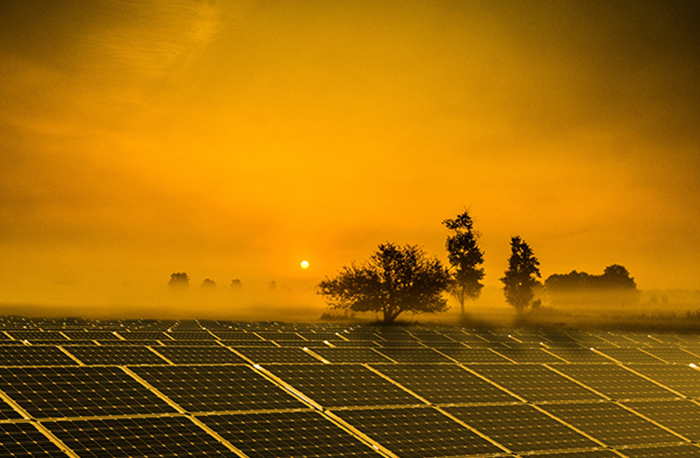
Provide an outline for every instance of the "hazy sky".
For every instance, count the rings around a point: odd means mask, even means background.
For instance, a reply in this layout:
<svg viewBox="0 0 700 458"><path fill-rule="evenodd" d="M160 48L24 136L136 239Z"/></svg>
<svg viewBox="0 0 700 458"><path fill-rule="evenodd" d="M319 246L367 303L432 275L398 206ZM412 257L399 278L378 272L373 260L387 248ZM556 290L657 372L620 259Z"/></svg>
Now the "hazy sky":
<svg viewBox="0 0 700 458"><path fill-rule="evenodd" d="M333 1L57 0L38 2L3 0L0 15L0 302L66 302L113 304L137 300L151 288L163 288L172 272L187 271L195 288L208 276L226 289L234 277L251 287L273 281L299 288L311 286L354 260L364 260L381 242L413 243L444 260L445 229L440 223L469 207L486 253L486 283L497 287L508 262L510 236L521 235L539 257L543 276L577 270L599 275L610 263L624 264L642 289L700 287L700 7L693 1L346 0ZM303 258L310 262L309 270L298 267Z"/></svg>

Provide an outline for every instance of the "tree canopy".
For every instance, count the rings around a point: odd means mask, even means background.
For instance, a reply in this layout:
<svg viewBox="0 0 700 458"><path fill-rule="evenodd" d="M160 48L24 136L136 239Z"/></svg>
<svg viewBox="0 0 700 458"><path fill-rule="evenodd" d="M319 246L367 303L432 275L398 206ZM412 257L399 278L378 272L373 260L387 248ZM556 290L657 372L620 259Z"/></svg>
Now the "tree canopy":
<svg viewBox="0 0 700 458"><path fill-rule="evenodd" d="M544 282L545 289L554 305L580 305L587 306L613 303L617 302L621 305L631 304L637 301L639 297L639 292L633 279L626 268L616 263L605 268L603 275L591 275L584 272L573 271L567 274L552 274Z"/></svg>
<svg viewBox="0 0 700 458"><path fill-rule="evenodd" d="M359 265L344 266L336 277L323 279L319 284L318 294L323 295L330 307L356 312L382 312L384 324L392 323L401 313L435 313L447 310L447 302L443 295L450 282L450 274L437 258L428 258L419 246L409 245L400 246L390 243L380 245L367 262Z"/></svg>
<svg viewBox="0 0 700 458"><path fill-rule="evenodd" d="M177 273L172 273L168 282L169 286L173 289L185 289L189 287L189 277L187 273L183 272Z"/></svg>
<svg viewBox="0 0 700 458"><path fill-rule="evenodd" d="M518 236L511 237L511 255L509 259L509 265L504 276L500 279L504 285L504 292L507 302L514 307L520 313L531 304L534 297L534 287L539 284L538 278L540 278L539 263L532 250L529 245Z"/></svg>
<svg viewBox="0 0 700 458"><path fill-rule="evenodd" d="M481 282L485 274L482 265L484 261L483 253L476 242L480 235L473 227L473 221L466 209L462 214L458 215L456 219L448 219L442 222L452 233L446 239L446 248L450 265L451 282L448 291L459 301L461 308L461 314L465 313L465 300L478 298L484 285Z"/></svg>

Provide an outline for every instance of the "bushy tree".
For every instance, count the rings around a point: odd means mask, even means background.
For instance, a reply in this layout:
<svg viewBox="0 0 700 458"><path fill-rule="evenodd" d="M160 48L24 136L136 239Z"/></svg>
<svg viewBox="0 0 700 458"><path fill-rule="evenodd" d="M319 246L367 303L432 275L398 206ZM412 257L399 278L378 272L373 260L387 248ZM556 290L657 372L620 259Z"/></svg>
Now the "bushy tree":
<svg viewBox="0 0 700 458"><path fill-rule="evenodd" d="M185 289L189 287L189 277L187 273L182 272L178 273L172 273L169 280L168 285L174 290L180 290Z"/></svg>
<svg viewBox="0 0 700 458"><path fill-rule="evenodd" d="M450 282L449 271L435 258L427 258L425 254L419 247L411 245L400 246L390 243L380 245L367 262L361 265L344 266L336 277L323 279L319 284L318 294L323 295L330 307L355 312L382 312L384 324L392 323L401 313L435 313L447 310L447 304L443 294Z"/></svg>
<svg viewBox="0 0 700 458"><path fill-rule="evenodd" d="M451 283L448 289L451 295L457 299L460 304L462 314L465 314L465 300L478 298L484 285L480 282L485 276L482 265L484 261L483 252L476 243L480 235L473 227L472 219L466 210L455 219L448 219L442 222L453 233L446 239L446 248L450 265Z"/></svg>
<svg viewBox="0 0 700 458"><path fill-rule="evenodd" d="M531 303L534 297L533 289L539 284L538 278L540 278L539 263L532 250L529 245L518 236L511 237L511 255L509 259L509 265L504 276L500 279L504 285L504 293L507 302L514 307L518 313L522 313Z"/></svg>

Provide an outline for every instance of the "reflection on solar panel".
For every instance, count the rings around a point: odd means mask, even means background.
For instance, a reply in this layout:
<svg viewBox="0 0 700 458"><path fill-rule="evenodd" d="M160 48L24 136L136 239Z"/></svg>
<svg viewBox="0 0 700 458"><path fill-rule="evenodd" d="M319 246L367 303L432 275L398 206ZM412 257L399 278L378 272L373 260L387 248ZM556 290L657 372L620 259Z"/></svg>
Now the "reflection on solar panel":
<svg viewBox="0 0 700 458"><path fill-rule="evenodd" d="M675 397L676 395L645 379L617 365L564 365L556 367L556 369L601 393L614 399L646 399Z"/></svg>
<svg viewBox="0 0 700 458"><path fill-rule="evenodd" d="M695 398L700 400L700 371L687 366L675 365L662 366L656 365L636 365L631 368L637 372L656 381L665 386L686 396Z"/></svg>
<svg viewBox="0 0 700 458"><path fill-rule="evenodd" d="M499 385L529 401L536 402L543 402L585 400L601 399L598 395L588 390L543 366L535 365L474 365L469 368L486 377Z"/></svg>
<svg viewBox="0 0 700 458"><path fill-rule="evenodd" d="M413 405L423 403L421 401L365 367L358 365L306 365L270 366L269 370L275 375L298 390L305 396L324 407L378 406L383 405Z"/></svg>
<svg viewBox="0 0 700 458"><path fill-rule="evenodd" d="M290 363L320 363L321 361L300 348L292 347L243 347L236 350L252 361L257 364L262 364L277 363L281 364Z"/></svg>
<svg viewBox="0 0 700 458"><path fill-rule="evenodd" d="M600 445L570 428L528 405L492 405L490 406L448 407L445 410L512 451L518 452L574 449L579 448L592 448Z"/></svg>
<svg viewBox="0 0 700 458"><path fill-rule="evenodd" d="M456 365L378 365L373 367L378 371L432 403L440 403L444 404L457 403L514 402L518 400L473 374Z"/></svg>
<svg viewBox="0 0 700 458"><path fill-rule="evenodd" d="M109 415L126 415L174 412L174 409L117 367L69 367L61 368L18 368L12 369L0 368L0 389L34 418L52 418Z"/></svg>
<svg viewBox="0 0 700 458"><path fill-rule="evenodd" d="M608 402L571 404L554 405L550 404L541 406L545 410L552 413L559 418L610 446L635 445L670 443L678 443L680 438L615 404Z"/></svg>
<svg viewBox="0 0 700 458"><path fill-rule="evenodd" d="M393 360L397 362L404 363L454 363L450 359L434 350L429 348L379 348L377 351Z"/></svg>
<svg viewBox="0 0 700 458"><path fill-rule="evenodd" d="M264 409L281 409L306 407L305 405L281 388L271 382L248 366L168 366L152 367L140 366L132 369L135 373L176 403L189 412L240 411Z"/></svg>
<svg viewBox="0 0 700 458"><path fill-rule="evenodd" d="M247 362L244 359L237 355L227 348L221 347L194 347L190 346L168 347L163 346L156 349L157 353L162 355L174 364L238 364Z"/></svg>
<svg viewBox="0 0 700 458"><path fill-rule="evenodd" d="M0 349L0 360L4 366L54 366L77 365L78 363L72 359L58 348L50 346L2 346Z"/></svg>
<svg viewBox="0 0 700 458"><path fill-rule="evenodd" d="M420 458L465 455L472 455L504 452L500 448L489 442L467 428L434 409L429 408L347 410L333 412L338 416L397 455L403 457L413 457Z"/></svg>
<svg viewBox="0 0 700 458"><path fill-rule="evenodd" d="M700 448L692 445L677 445L673 446L648 448L628 449L624 449L624 454L630 458L696 458L700 457Z"/></svg>
<svg viewBox="0 0 700 458"><path fill-rule="evenodd" d="M158 364L166 364L168 363L146 347L130 346L112 346L108 347L100 346L73 346L66 349L86 365L127 365Z"/></svg>
<svg viewBox="0 0 700 458"><path fill-rule="evenodd" d="M390 360L370 348L328 348L314 348L313 352L333 363L369 363L382 362L387 363L391 362Z"/></svg>
<svg viewBox="0 0 700 458"><path fill-rule="evenodd" d="M251 458L300 457L324 457L379 456L375 451L317 412L308 411L304 412L256 413L232 415L221 415L200 417L201 421Z"/></svg>
<svg viewBox="0 0 700 458"><path fill-rule="evenodd" d="M16 424L0 424L0 456L7 457L51 457L66 456L58 447L32 425L28 423L18 423Z"/></svg>
<svg viewBox="0 0 700 458"><path fill-rule="evenodd" d="M49 422L43 424L66 445L82 457L141 457L145 458L190 456L235 457L234 453L186 417L154 417L152 418L139 418Z"/></svg>
<svg viewBox="0 0 700 458"><path fill-rule="evenodd" d="M680 434L690 440L700 441L700 405L686 400L670 400L666 401L626 402L623 404L629 407L654 421L667 427Z"/></svg>

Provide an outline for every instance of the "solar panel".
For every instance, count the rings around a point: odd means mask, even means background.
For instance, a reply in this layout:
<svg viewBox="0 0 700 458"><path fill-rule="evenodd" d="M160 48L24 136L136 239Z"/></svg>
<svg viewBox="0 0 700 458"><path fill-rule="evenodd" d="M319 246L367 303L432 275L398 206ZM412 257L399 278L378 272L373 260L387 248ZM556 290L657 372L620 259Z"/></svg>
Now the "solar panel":
<svg viewBox="0 0 700 458"><path fill-rule="evenodd" d="M621 455L615 452L608 450L585 450L568 452L556 453L549 453L533 455L539 458L620 458Z"/></svg>
<svg viewBox="0 0 700 458"><path fill-rule="evenodd" d="M0 349L0 360L4 366L56 366L77 365L78 363L72 359L58 348L53 346L2 346Z"/></svg>
<svg viewBox="0 0 700 458"><path fill-rule="evenodd" d="M69 340L59 331L52 331L30 330L10 330L12 331L7 331L13 338L18 340L37 341L43 341L47 340L56 341L64 341Z"/></svg>
<svg viewBox="0 0 700 458"><path fill-rule="evenodd" d="M630 458L696 458L700 457L700 449L695 445L686 444L684 445L677 445L662 447L628 449L624 449L624 454Z"/></svg>
<svg viewBox="0 0 700 458"><path fill-rule="evenodd" d="M103 419L96 419L76 421L44 422L45 426L68 447L82 457L108 457L121 458L134 457L151 458L197 456L218 457L233 457L238 456L216 439L186 417L172 416L166 417Z"/></svg>
<svg viewBox="0 0 700 458"><path fill-rule="evenodd" d="M0 389L28 413L35 418L51 418L111 415L157 414L171 412L175 410L123 371L115 367L45 367L41 368L0 368Z"/></svg>
<svg viewBox="0 0 700 458"><path fill-rule="evenodd" d="M670 400L664 401L624 402L624 405L629 407L656 422L663 425L690 440L700 441L700 405L686 400Z"/></svg>
<svg viewBox="0 0 700 458"><path fill-rule="evenodd" d="M555 420L530 405L503 405L448 407L443 409L510 450L517 452L546 451L586 448L593 448L600 445L563 424Z"/></svg>
<svg viewBox="0 0 700 458"><path fill-rule="evenodd" d="M73 346L66 349L86 365L138 365L169 364L156 354L145 347L133 346Z"/></svg>
<svg viewBox="0 0 700 458"><path fill-rule="evenodd" d="M498 364L511 362L509 360L488 348L444 348L439 351L450 358L461 363L470 364L486 364L493 363Z"/></svg>
<svg viewBox="0 0 700 458"><path fill-rule="evenodd" d="M579 347L579 348L558 348L548 348L547 351L569 363L576 364L609 364L614 362L596 352L595 352L588 348Z"/></svg>
<svg viewBox="0 0 700 458"><path fill-rule="evenodd" d="M308 398L324 407L376 406L385 405L413 405L423 403L421 401L365 367L360 365L331 365L323 364L315 365L305 364L303 365L286 365L270 366L269 370L275 375Z"/></svg>
<svg viewBox="0 0 700 458"><path fill-rule="evenodd" d="M648 353L655 357L672 364L695 364L700 365L700 357L699 357L680 348L672 348L667 347L663 348L645 348L644 352Z"/></svg>
<svg viewBox="0 0 700 458"><path fill-rule="evenodd" d="M252 458L301 457L319 457L380 456L377 452L319 413L313 411L299 412L256 413L203 416L200 420L248 456Z"/></svg>
<svg viewBox="0 0 700 458"><path fill-rule="evenodd" d="M254 333L250 332L229 330L214 330L213 333L218 337L223 340L244 341L249 341L264 342L259 336Z"/></svg>
<svg viewBox="0 0 700 458"><path fill-rule="evenodd" d="M515 402L517 399L475 375L456 365L402 365L378 365L373 368L432 403L438 403L442 404Z"/></svg>
<svg viewBox="0 0 700 458"><path fill-rule="evenodd" d="M281 341L292 341L304 344L303 343L307 341L306 340L294 332L288 332L266 331L256 331L256 335L257 334L264 339L274 341L276 342Z"/></svg>
<svg viewBox="0 0 700 458"><path fill-rule="evenodd" d="M92 330L88 331L84 330L67 330L62 332L71 340L120 340L118 336L114 332L110 331L98 331Z"/></svg>
<svg viewBox="0 0 700 458"><path fill-rule="evenodd" d="M666 364L664 361L644 352L637 348L606 348L597 350L605 355L622 364L628 365L635 364Z"/></svg>
<svg viewBox="0 0 700 458"><path fill-rule="evenodd" d="M157 353L164 356L166 359L174 364L239 364L246 363L245 360L227 348L223 347L182 346L170 347L163 346L156 349Z"/></svg>
<svg viewBox="0 0 700 458"><path fill-rule="evenodd" d="M6 457L15 457L19 458L30 457L48 457L67 456L46 436L29 423L0 423L0 455Z"/></svg>
<svg viewBox="0 0 700 458"><path fill-rule="evenodd" d="M675 394L617 365L564 365L557 366L557 370L612 399L638 399L669 398L676 397Z"/></svg>
<svg viewBox="0 0 700 458"><path fill-rule="evenodd" d="M390 360L370 348L350 348L346 347L342 348L333 348L327 347L325 348L314 348L313 352L333 363L390 363Z"/></svg>
<svg viewBox="0 0 700 458"><path fill-rule="evenodd" d="M247 358L257 364L265 364L314 363L322 362L300 348L294 347L243 347L235 349Z"/></svg>
<svg viewBox="0 0 700 458"><path fill-rule="evenodd" d="M484 439L466 427L456 422L434 409L428 407L424 408L400 408L349 410L335 411L336 415L374 440L381 444L393 453L401 457L414 457L419 458L472 455L504 452L502 449Z"/></svg>
<svg viewBox="0 0 700 458"><path fill-rule="evenodd" d="M538 348L499 348L494 350L496 352L501 355L520 364L564 363L563 360Z"/></svg>
<svg viewBox="0 0 700 458"><path fill-rule="evenodd" d="M248 366L240 366L141 366L132 368L136 374L187 411L192 412L241 411L268 409L283 409L302 408L307 406Z"/></svg>
<svg viewBox="0 0 700 458"><path fill-rule="evenodd" d="M401 363L454 363L454 361L432 349L428 348L380 348L375 351L377 351L394 361Z"/></svg>
<svg viewBox="0 0 700 458"><path fill-rule="evenodd" d="M542 405L543 409L553 414L567 423L592 436L609 446L621 446L668 443L679 443L679 437L653 424L618 405L610 402L593 403L551 404Z"/></svg>
<svg viewBox="0 0 700 458"><path fill-rule="evenodd" d="M204 330L174 331L165 332L169 337L174 340L217 340L214 336L208 332Z"/></svg>
<svg viewBox="0 0 700 458"><path fill-rule="evenodd" d="M529 401L539 402L596 400L601 398L596 394L541 365L473 365L470 369L486 377L499 385Z"/></svg>
<svg viewBox="0 0 700 458"><path fill-rule="evenodd" d="M152 340L156 341L171 340L168 336L162 332L150 331L134 331L130 332L119 332L119 335L126 340Z"/></svg>

